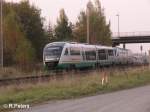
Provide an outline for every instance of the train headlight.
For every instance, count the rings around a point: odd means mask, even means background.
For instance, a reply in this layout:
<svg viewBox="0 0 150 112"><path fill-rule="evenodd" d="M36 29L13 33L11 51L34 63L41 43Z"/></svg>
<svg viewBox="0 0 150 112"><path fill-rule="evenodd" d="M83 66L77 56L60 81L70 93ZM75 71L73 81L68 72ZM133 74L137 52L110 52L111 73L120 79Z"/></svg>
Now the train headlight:
<svg viewBox="0 0 150 112"><path fill-rule="evenodd" d="M49 56L45 56L45 60L53 60L55 59Z"/></svg>
<svg viewBox="0 0 150 112"><path fill-rule="evenodd" d="M52 58L49 56L45 56L46 61L47 60Z"/></svg>
<svg viewBox="0 0 150 112"><path fill-rule="evenodd" d="M59 60L59 58L55 58L50 56L45 56L45 60L48 61L55 61Z"/></svg>

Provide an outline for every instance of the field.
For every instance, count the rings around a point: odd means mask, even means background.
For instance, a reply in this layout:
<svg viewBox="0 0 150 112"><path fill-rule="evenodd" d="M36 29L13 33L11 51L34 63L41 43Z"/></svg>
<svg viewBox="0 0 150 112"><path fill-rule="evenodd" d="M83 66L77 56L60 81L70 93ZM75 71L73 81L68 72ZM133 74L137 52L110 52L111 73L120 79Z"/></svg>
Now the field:
<svg viewBox="0 0 150 112"><path fill-rule="evenodd" d="M123 89L127 89L131 88L145 85L150 84L150 68L148 67L139 67L132 69L131 68L124 70L115 69L108 71L109 70L103 71L98 71L98 70L83 76L78 75L76 76L75 74L65 75L63 79L59 80L55 79L44 83L40 82L36 84L25 84L15 85L4 87L0 87L0 108L2 111L3 107L1 107L5 104L13 103L26 104L32 104L32 105L43 102L53 100L58 100L72 98L77 98L82 97L99 94L106 93L114 91L122 90ZM102 75L105 72L108 76L108 83L103 85L102 85L101 81Z"/></svg>

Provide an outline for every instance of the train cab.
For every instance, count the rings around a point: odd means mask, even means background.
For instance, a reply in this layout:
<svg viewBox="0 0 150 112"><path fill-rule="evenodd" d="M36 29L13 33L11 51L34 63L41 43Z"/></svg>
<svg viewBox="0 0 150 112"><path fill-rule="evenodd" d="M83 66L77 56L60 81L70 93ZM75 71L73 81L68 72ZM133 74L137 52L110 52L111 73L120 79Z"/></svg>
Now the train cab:
<svg viewBox="0 0 150 112"><path fill-rule="evenodd" d="M64 42L54 42L49 44L48 44L44 47L43 54L43 62L46 67L48 67L48 69L52 69L56 67L59 62L62 52L63 48L66 43Z"/></svg>

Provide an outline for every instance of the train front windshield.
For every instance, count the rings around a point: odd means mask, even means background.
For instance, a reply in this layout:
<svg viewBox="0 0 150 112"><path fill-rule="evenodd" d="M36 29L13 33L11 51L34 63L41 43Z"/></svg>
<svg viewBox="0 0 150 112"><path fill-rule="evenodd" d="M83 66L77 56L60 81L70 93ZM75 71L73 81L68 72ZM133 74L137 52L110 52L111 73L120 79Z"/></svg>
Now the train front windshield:
<svg viewBox="0 0 150 112"><path fill-rule="evenodd" d="M46 56L55 57L59 58L61 56L62 50L62 46L50 46L46 48L45 47L44 55Z"/></svg>

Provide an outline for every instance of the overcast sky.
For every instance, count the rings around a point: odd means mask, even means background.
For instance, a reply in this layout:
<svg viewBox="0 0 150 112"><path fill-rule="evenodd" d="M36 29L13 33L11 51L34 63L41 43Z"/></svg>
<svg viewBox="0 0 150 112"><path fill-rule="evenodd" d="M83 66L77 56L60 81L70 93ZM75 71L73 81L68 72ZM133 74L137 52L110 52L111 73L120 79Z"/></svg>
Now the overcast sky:
<svg viewBox="0 0 150 112"><path fill-rule="evenodd" d="M125 32L144 31L150 31L150 0L100 0L101 2L102 7L105 9L105 14L108 22L110 19L111 23L111 28L112 32L117 32L118 26L117 20L118 21L116 14L118 14L119 12L120 18L120 32ZM85 10L86 6L86 5L89 0L29 0L31 4L34 4L42 10L42 16L45 17L47 22L49 21L54 25L56 22L56 18L57 18L59 14L59 10L62 8L64 8L68 17L70 21L74 23L76 21L80 11L83 10ZM139 46L142 44L137 44L135 45L127 45L127 48L131 48L134 49L134 52L139 52ZM150 44L144 44L144 46L145 50L146 50L150 49ZM18 2L22 0L7 0L5 1L9 1ZM93 1L95 0L90 0Z"/></svg>

